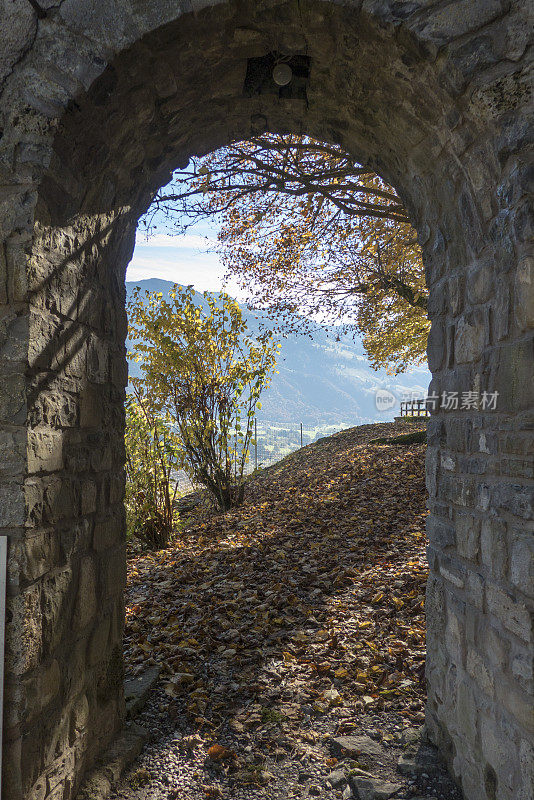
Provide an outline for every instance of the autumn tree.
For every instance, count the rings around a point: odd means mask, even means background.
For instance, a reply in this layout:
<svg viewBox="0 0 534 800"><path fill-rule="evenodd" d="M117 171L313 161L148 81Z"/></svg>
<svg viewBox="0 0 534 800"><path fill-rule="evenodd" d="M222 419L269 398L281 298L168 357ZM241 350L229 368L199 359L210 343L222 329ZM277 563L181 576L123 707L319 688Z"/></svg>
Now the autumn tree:
<svg viewBox="0 0 534 800"><path fill-rule="evenodd" d="M133 379L125 406L126 417L125 438L126 462L126 488L125 501L128 532L151 549L161 549L169 544L176 523L174 505L177 489L173 474L179 464L180 445L169 421L162 416L143 382Z"/></svg>
<svg viewBox="0 0 534 800"><path fill-rule="evenodd" d="M156 195L151 214L161 210L181 227L205 215L217 215L220 221L219 248L228 276L235 278L248 293L249 306L265 309L274 317L281 318L289 330L310 331L311 319L327 326L340 326L344 330L360 331L374 367L391 367L397 372L424 360L429 324L426 314L427 296L420 250L406 211L397 193L374 173L356 164L342 148L298 136L268 134L234 144L192 162L186 169L175 172L173 184ZM149 227L154 217L148 216L145 222Z"/></svg>
<svg viewBox="0 0 534 800"><path fill-rule="evenodd" d="M192 287L182 288L175 284L166 300L161 293L142 292L137 287L128 306L130 339L134 342L131 355L140 364L143 378L131 381L149 395L160 416L167 419L180 440L181 465L193 479L207 488L222 511L242 502L244 490L244 471L252 441L256 409L261 407L260 396L274 370L278 345L269 330L262 333L255 339L248 335L246 323L236 302L226 294L203 293L203 304L196 303Z"/></svg>

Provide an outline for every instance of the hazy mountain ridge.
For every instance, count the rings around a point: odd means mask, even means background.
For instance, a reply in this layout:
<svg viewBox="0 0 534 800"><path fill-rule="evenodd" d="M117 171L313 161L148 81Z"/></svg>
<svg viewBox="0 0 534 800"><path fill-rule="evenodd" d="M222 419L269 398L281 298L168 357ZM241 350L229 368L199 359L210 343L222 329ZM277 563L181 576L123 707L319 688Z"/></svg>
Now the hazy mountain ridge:
<svg viewBox="0 0 534 800"><path fill-rule="evenodd" d="M400 397L403 390L415 390L422 395L426 390L431 377L426 368L419 368L409 373L397 376L387 375L384 370L374 371L367 358L361 341L344 336L340 342L335 342L335 337L320 329L313 333L312 340L308 336L291 334L282 339L281 355L277 367L279 374L274 375L270 387L263 393L261 417L266 420L278 422L302 422L306 425L338 424L355 425L373 421L386 421L398 413L398 405L386 413L377 411L375 404L375 392L377 388L388 389ZM127 296L129 300L136 285L143 289L167 294L173 283L158 278L126 283ZM269 327L269 319L260 312L250 311L246 306L240 305L252 333L257 331L262 323ZM137 364L130 362L130 376L139 375L139 369ZM202 294L197 292L198 302L203 303Z"/></svg>

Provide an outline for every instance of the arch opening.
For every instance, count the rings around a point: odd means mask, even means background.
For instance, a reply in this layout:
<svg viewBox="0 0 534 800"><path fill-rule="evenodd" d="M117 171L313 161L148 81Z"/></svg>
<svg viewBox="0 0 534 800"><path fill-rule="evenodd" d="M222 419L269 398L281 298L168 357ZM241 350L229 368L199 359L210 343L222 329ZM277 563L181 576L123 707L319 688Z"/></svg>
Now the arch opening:
<svg viewBox="0 0 534 800"><path fill-rule="evenodd" d="M381 11L368 2L362 8L321 2L261 4L221 3L171 19L176 13L150 6L154 16L137 16L131 29L93 18L66 1L42 24L33 57L52 75L44 117L60 96L64 106L51 144L49 128L43 135L47 166L35 180L35 217L24 235L17 219L5 252L10 265L23 264L21 276L6 281L7 330L17 331L28 356L11 355L14 395L24 394L28 414L15 433L25 458L25 511L5 515L12 534L11 569L16 576L11 612L22 621L8 629L8 693L12 710L6 733L6 780L11 798L74 797L82 775L117 733L123 714L119 651L122 628L124 574L122 440L125 358L124 272L132 253L137 222L157 190L187 158L263 131L291 132L339 144L397 188L414 221L423 251L430 294L429 363L436 391L495 390L502 397L496 415L437 414L429 426L427 477L430 498L428 704L429 733L444 753L455 753L451 766L469 796L486 800L497 790L504 800L526 794L530 722L520 709L529 707L530 678L517 662L528 665L532 628L531 579L521 566L530 559L526 413L531 406L532 321L524 191L528 174L520 109L526 82L518 77L513 101L498 101L498 86L523 70L523 50L495 74L478 54L487 79L472 71L464 48L482 25L493 43L503 18L488 2L476 22L468 13L459 28L442 23L432 7ZM281 55L300 73L298 92L281 91L262 79L262 64ZM45 46L58 30L57 61L53 68ZM502 466L516 482L501 480L499 457L514 463ZM503 655L498 665L491 660L499 642ZM6 91L16 92L18 74L14 73ZM517 754L511 765L498 748ZM17 164L24 175L24 149ZM89 78L88 51L94 56Z"/></svg>

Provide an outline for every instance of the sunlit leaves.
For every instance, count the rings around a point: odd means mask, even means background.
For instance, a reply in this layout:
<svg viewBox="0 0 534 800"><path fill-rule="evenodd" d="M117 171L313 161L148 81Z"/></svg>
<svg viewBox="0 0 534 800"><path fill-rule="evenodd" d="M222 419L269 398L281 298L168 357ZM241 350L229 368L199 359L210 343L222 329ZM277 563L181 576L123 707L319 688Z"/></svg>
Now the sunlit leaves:
<svg viewBox="0 0 534 800"><path fill-rule="evenodd" d="M405 210L396 192L374 173L355 164L343 148L298 136L268 134L244 142L234 143L199 160L194 160L188 169L176 173L172 193L160 193L155 204L172 216L177 211L186 211L190 218L215 214L222 223L219 235L220 253L228 273L249 293L249 305L268 310L289 329L310 332L309 317L325 325L341 325L345 330L360 331L373 365L397 372L424 359L429 325L426 315L426 288L420 250Z"/></svg>
<svg viewBox="0 0 534 800"><path fill-rule="evenodd" d="M176 546L156 555L131 560L127 625L127 663L132 671L154 661L162 667L167 694L196 725L215 730L225 721L244 736L273 724L296 738L305 713L319 718L339 707L352 711L343 724L348 727L358 712L380 713L394 710L413 723L421 721L424 696L424 637L425 533L424 446L369 445L377 431L364 428L348 431L300 450L252 481L245 503L224 515L211 515L199 508Z"/></svg>
<svg viewBox="0 0 534 800"><path fill-rule="evenodd" d="M269 330L250 338L238 304L228 296L203 293L203 305L195 304L193 288L174 285L166 299L161 293L141 292L137 287L128 306L130 339L134 342L131 357L140 363L143 377L132 381L134 387L144 391L157 411L179 438L178 458L180 466L210 491L220 508L226 509L242 500L244 468L249 456L255 414L262 390L268 383L276 362L277 344Z"/></svg>
<svg viewBox="0 0 534 800"><path fill-rule="evenodd" d="M167 546L175 525L173 503L177 489L171 475L178 462L179 442L171 427L157 408L142 382L136 381L125 404L126 420L125 432L126 470L125 502L129 532L149 547L158 549Z"/></svg>

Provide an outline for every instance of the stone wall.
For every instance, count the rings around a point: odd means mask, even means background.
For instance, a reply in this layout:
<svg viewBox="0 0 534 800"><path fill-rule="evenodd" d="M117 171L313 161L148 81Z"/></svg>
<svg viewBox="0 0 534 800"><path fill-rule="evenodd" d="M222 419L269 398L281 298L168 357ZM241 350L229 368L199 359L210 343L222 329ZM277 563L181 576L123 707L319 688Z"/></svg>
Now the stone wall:
<svg viewBox="0 0 534 800"><path fill-rule="evenodd" d="M496 411L437 411L430 424L427 472L430 501L428 621L428 727L470 800L533 800L533 401L534 253L532 249L532 152L529 148L531 65L529 8L522 0L361 0L357 2L154 0L39 0L40 13L26 0L0 0L0 159L0 366L0 532L9 537L9 584L4 769L4 790L9 800L71 800L82 775L122 725L121 655L124 572L122 403L125 381L124 271L131 256L136 222L154 192L187 157L263 130L293 131L340 143L398 188L411 213L425 255L432 321L429 354L433 391L500 392ZM247 82L247 61L273 52L309 58L310 76L296 94L257 93Z"/></svg>

